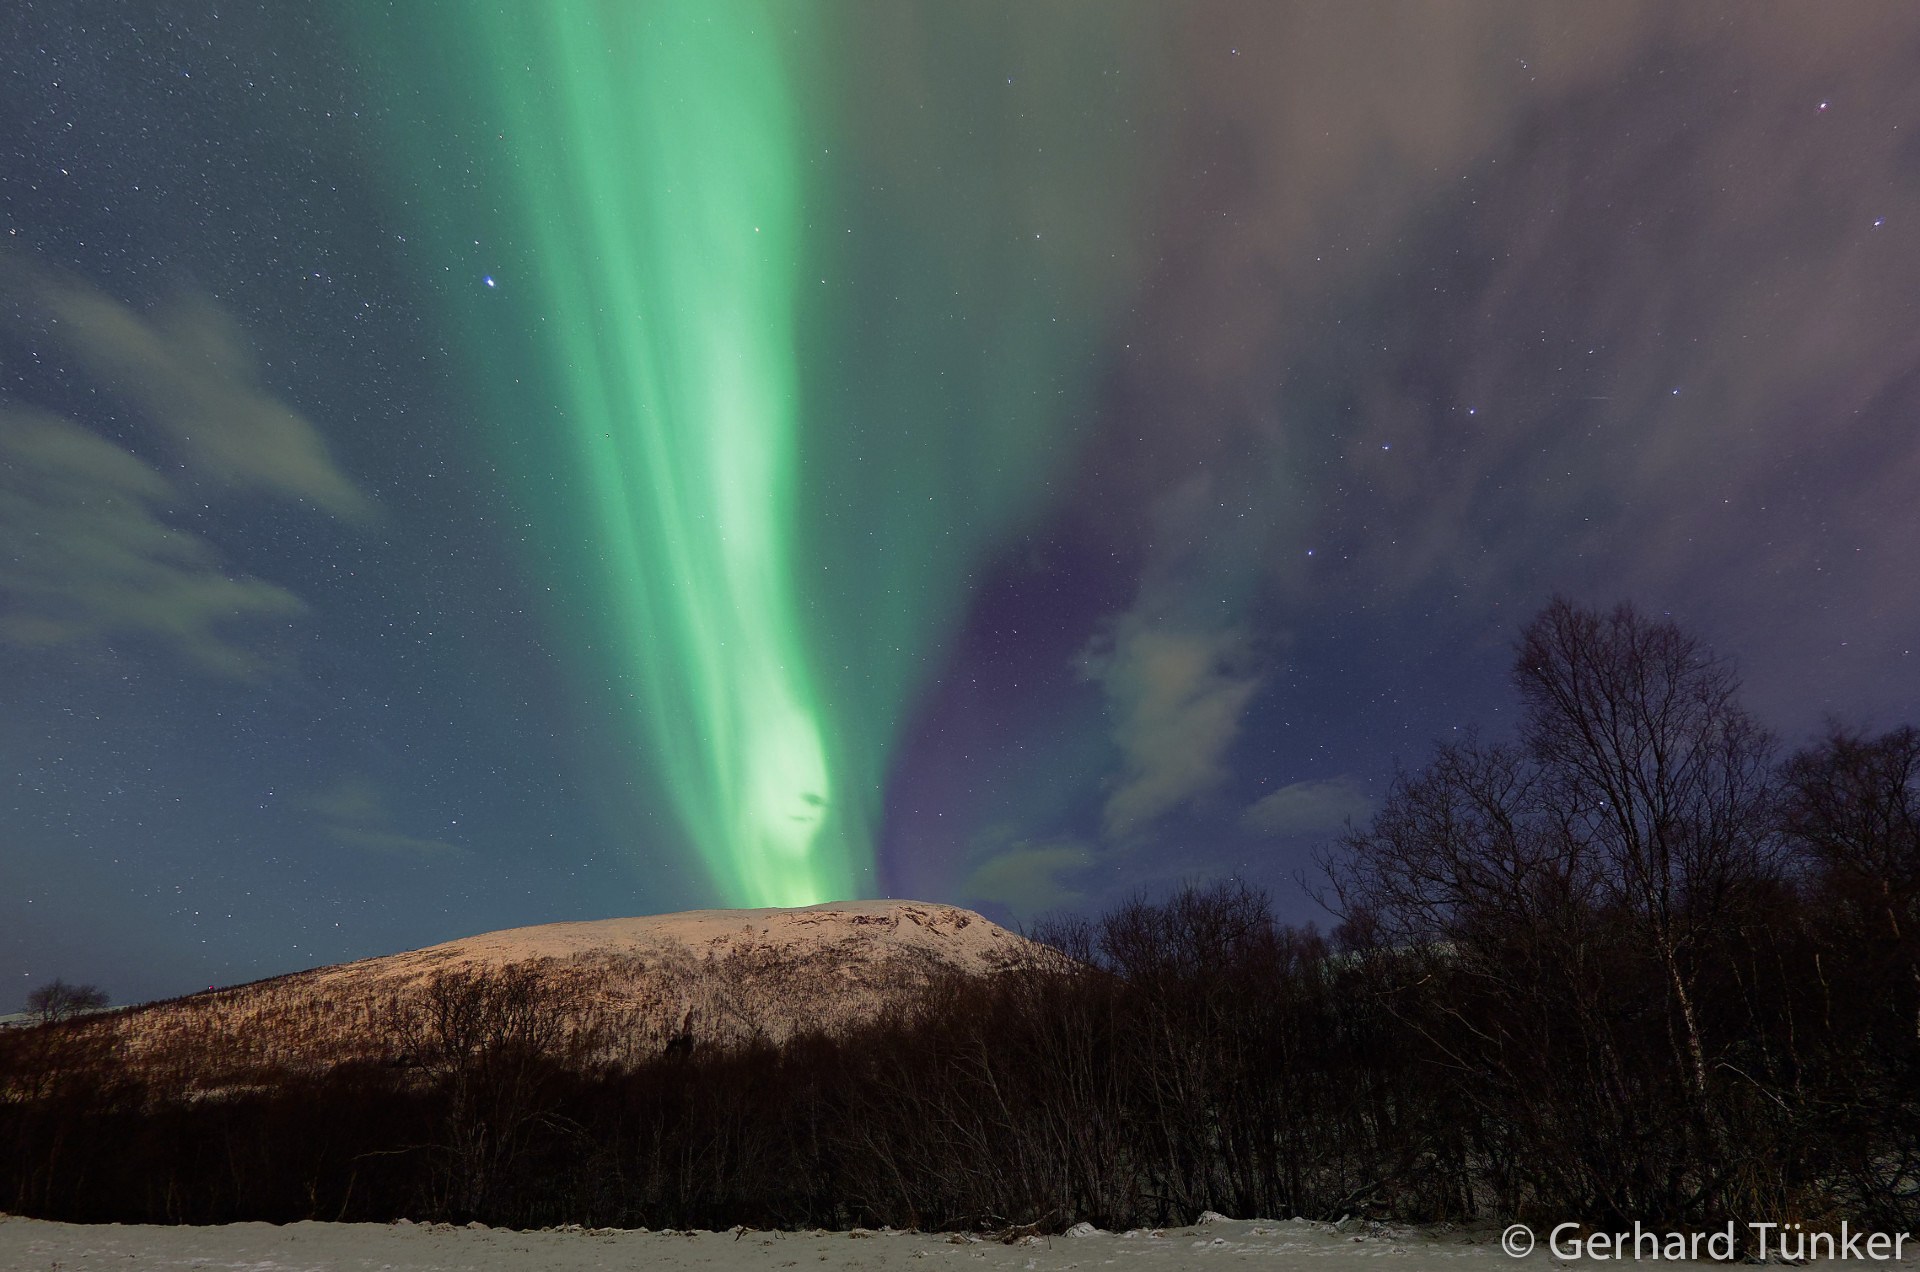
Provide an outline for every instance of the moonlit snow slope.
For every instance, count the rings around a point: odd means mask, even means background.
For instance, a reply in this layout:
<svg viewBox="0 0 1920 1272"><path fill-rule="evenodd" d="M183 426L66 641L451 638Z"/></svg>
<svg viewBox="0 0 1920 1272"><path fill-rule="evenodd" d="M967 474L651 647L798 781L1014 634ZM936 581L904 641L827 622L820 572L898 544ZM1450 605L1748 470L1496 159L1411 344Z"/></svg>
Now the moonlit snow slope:
<svg viewBox="0 0 1920 1272"><path fill-rule="evenodd" d="M551 924L493 932L405 953L320 970L323 982L372 974L384 978L427 975L450 966L503 966L546 959L633 957L655 966L684 959L773 954L797 962L826 960L847 969L887 962L917 963L983 973L1004 966L1027 942L967 909L906 901L872 900L830 903L795 909L717 909L653 916Z"/></svg>
<svg viewBox="0 0 1920 1272"><path fill-rule="evenodd" d="M346 1060L382 1057L391 1049L386 1022L443 975L525 969L536 973L568 1014L595 1030L604 1056L631 1059L655 1055L674 1037L724 1047L757 1038L778 1042L799 1028L835 1030L869 1020L940 974L984 975L1053 954L968 910L908 901L856 901L790 909L719 910L545 925L484 934L413 951L321 968L111 1014L94 1027L114 1032L128 1057L159 1090L244 1085L273 1068L309 1069Z"/></svg>

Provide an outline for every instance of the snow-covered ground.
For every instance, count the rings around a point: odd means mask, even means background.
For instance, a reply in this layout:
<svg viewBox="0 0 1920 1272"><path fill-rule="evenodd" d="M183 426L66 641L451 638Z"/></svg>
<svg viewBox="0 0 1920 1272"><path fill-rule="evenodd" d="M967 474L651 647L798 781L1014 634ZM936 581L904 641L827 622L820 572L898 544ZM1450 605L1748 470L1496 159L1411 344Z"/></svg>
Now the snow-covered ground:
<svg viewBox="0 0 1920 1272"><path fill-rule="evenodd" d="M1386 1229L1338 1231L1329 1225L1304 1221L1223 1221L1164 1231L1026 1239L1012 1244L946 1234L884 1232L786 1233L751 1231L682 1233L602 1230L525 1232L408 1224L247 1223L215 1227L89 1226L0 1217L0 1268L8 1272L143 1272L147 1269L228 1272L573 1272L639 1268L694 1272L791 1272L897 1269L901 1272L1103 1272L1175 1272L1180 1269L1322 1269L1377 1267L1491 1272L1520 1263L1535 1269L1565 1265L1540 1248L1519 1261L1502 1252L1499 1230ZM1848 1261L1824 1266L1886 1268L1889 1264Z"/></svg>

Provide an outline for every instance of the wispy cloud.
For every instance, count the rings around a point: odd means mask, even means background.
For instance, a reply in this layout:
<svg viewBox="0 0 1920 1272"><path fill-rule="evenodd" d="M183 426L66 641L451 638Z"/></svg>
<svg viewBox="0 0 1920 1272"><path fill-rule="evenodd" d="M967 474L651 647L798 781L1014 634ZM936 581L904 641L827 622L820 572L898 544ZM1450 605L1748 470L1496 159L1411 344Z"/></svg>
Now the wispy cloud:
<svg viewBox="0 0 1920 1272"><path fill-rule="evenodd" d="M364 774L350 774L330 788L307 799L306 808L317 815L322 833L336 845L373 852L430 858L469 855L467 847L448 841L410 834L398 827L378 783Z"/></svg>
<svg viewBox="0 0 1920 1272"><path fill-rule="evenodd" d="M59 350L85 374L129 403L178 457L185 476L169 477L141 456L71 420L29 406L0 404L0 549L0 641L46 649L135 636L155 640L206 673L245 680L264 676L274 661L254 647L264 624L299 617L308 606L290 590L234 567L210 541L176 523L172 512L185 500L175 481L192 478L195 498L242 492L291 500L357 524L373 519L375 507L341 471L314 426L261 387L244 339L229 316L206 297L187 296L156 316L145 316L77 278L10 253L0 252L0 290L15 335Z"/></svg>
<svg viewBox="0 0 1920 1272"><path fill-rule="evenodd" d="M1920 274L1911 228L1920 212L1914 11L1891 6L1710 8L1632 3L1605 6L1400 4L1388 25L1363 5L1310 10L1249 0L1191 5L1173 49L1187 139L1170 160L1161 262L1128 331L1126 388L1084 464L1083 515L1165 574L1165 556L1247 560L1249 533L1265 534L1264 555L1244 569L1268 610L1302 626L1323 613L1369 608L1387 621L1443 596L1432 627L1561 589L1681 607L1715 639L1740 638L1759 706L1802 716L1883 699L1888 676L1902 677L1920 607L1912 494L1920 469L1913 300ZM1201 471L1221 490L1212 521L1175 536L1139 511Z"/></svg>
<svg viewBox="0 0 1920 1272"><path fill-rule="evenodd" d="M260 676L268 662L238 638L258 623L298 616L307 608L297 596L271 583L227 571L216 549L202 538L162 521L160 513L178 497L162 474L131 453L64 419L37 410L0 410L0 588L9 602L0 620L0 638L27 647L49 647L133 635L155 638L206 671L245 680Z"/></svg>
<svg viewBox="0 0 1920 1272"><path fill-rule="evenodd" d="M1062 878L1091 865L1093 855L1084 847L1073 843L1012 840L995 850L977 865L959 891L964 900L994 902L1004 906L1022 920L1052 910L1071 906L1083 900L1085 895Z"/></svg>
<svg viewBox="0 0 1920 1272"><path fill-rule="evenodd" d="M1121 617L1107 641L1086 659L1087 674L1105 687L1113 722L1113 736L1122 754L1122 769L1103 811L1106 833L1118 838L1218 785L1230 775L1224 759L1249 701L1261 682L1251 669L1246 634L1237 627L1211 631L1161 620L1134 610Z"/></svg>
<svg viewBox="0 0 1920 1272"><path fill-rule="evenodd" d="M64 346L89 373L140 409L201 475L233 489L290 498L355 523L371 519L375 508L337 465L321 435L311 423L260 385L257 367L236 322L210 298L190 293L148 317L76 278L12 257L0 257L0 283L24 301L24 316L44 337Z"/></svg>
<svg viewBox="0 0 1920 1272"><path fill-rule="evenodd" d="M1350 820L1360 820L1372 814L1373 804L1358 780L1343 776L1337 778L1296 782L1273 791L1249 806L1241 815L1241 825L1258 832L1275 835L1292 835L1322 833L1340 829Z"/></svg>

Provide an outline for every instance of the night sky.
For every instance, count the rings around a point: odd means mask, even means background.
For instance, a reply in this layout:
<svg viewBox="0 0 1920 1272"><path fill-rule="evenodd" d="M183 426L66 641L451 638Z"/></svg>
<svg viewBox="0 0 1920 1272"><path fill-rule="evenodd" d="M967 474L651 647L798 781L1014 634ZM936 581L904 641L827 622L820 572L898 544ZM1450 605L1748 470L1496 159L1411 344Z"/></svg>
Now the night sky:
<svg viewBox="0 0 1920 1272"><path fill-rule="evenodd" d="M1268 888L1289 919L1325 919L1296 882L1317 849L1453 729L1505 731L1515 630L1553 594L1671 614L1742 666L1748 705L1791 747L1834 721L1883 729L1920 715L1920 16L1904 6L1148 3L342 0L316 5L16 3L0 14L0 966L0 1011L57 974L134 1002L519 924L888 894L960 903L1010 922L1232 875Z"/></svg>

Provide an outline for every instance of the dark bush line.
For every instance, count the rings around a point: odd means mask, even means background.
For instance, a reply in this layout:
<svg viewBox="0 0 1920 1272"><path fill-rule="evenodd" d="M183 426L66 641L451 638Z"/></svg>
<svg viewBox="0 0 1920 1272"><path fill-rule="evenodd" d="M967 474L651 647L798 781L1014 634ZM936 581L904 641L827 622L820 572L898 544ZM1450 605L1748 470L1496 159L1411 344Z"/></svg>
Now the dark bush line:
<svg viewBox="0 0 1920 1272"><path fill-rule="evenodd" d="M345 1065L263 1090L154 1101L107 1055L52 1056L63 1035L43 1032L36 1056L10 1047L6 1059L52 1077L31 1097L0 1104L0 1209L80 1221L173 1222L418 1217L530 1227L563 1222L648 1227L971 1226L1174 1223L1211 1209L1294 1213L1360 1208L1395 1149L1394 1092L1338 1075L1408 1065L1377 1032L1385 1017L1340 1008L1366 999L1359 966L1341 968L1317 938L1275 926L1259 896L1239 891L1186 894L1164 907L1135 905L1108 919L1100 939L1161 947L1155 967L1033 967L988 980L938 980L913 1007L838 1038L814 1036L727 1053L698 1049L638 1066L592 1070L569 1057L588 1040L548 1036L525 1018L572 1019L572 1009L515 972L449 977L393 1032L404 1063Z"/></svg>
<svg viewBox="0 0 1920 1272"><path fill-rule="evenodd" d="M1262 895L1230 883L1051 927L1039 934L1066 955L987 979L943 978L884 1018L845 1033L725 1051L696 1042L644 1063L612 1065L571 990L526 971L448 976L388 1014L389 1059L189 1096L153 1092L81 1021L0 1036L0 1210L85 1221L480 1219L495 1226L802 1227L1134 1227L1188 1223L1201 1213L1434 1220L1498 1216L1683 1227L1772 1218L1908 1230L1920 1225L1920 733L1834 734L1784 762L1737 705L1729 670L1670 624L1556 604L1527 629L1516 673L1528 713L1514 746L1455 743L1397 782L1378 815L1327 859L1340 925L1331 938L1276 923Z"/></svg>
<svg viewBox="0 0 1920 1272"><path fill-rule="evenodd" d="M1598 914L1587 959L1555 968L1529 948L1510 949L1511 984L1544 986L1559 1001L1529 1005L1454 956L1401 949L1339 953L1313 935L1274 925L1257 895L1226 888L1123 909L1091 933L1055 933L1089 965L935 984L914 1011L850 1034L592 1072L505 1036L478 1040L463 1075L444 1065L347 1065L261 1091L153 1102L106 1057L67 1057L38 1096L0 1105L0 1193L7 1211L80 1221L189 1222L478 1218L497 1226L801 1227L893 1224L898 1227L1149 1226L1189 1222L1201 1212L1333 1217L1350 1211L1410 1220L1537 1212L1709 1223L1724 1215L1845 1213L1886 1226L1913 1225L1915 1063L1906 1014L1886 1002L1887 958L1800 894L1781 894L1702 997L1717 1075L1703 1114L1671 1055L1660 970ZM472 977L461 991L540 1002L506 978ZM1495 1037L1504 1055L1475 1053Z"/></svg>

